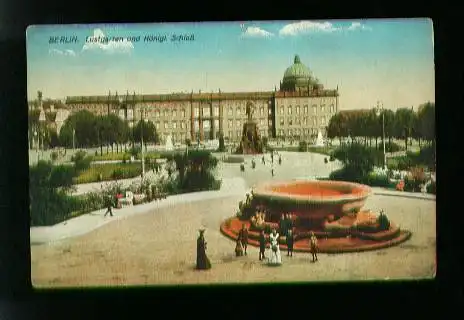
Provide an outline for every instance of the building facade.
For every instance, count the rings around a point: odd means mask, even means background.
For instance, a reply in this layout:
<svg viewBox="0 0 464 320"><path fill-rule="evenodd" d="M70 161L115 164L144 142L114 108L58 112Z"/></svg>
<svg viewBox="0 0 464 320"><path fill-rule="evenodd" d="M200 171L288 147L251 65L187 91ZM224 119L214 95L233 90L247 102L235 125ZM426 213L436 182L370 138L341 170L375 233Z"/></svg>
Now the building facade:
<svg viewBox="0 0 464 320"><path fill-rule="evenodd" d="M294 63L285 71L279 90L264 92L250 92L180 93L157 95L139 95L127 93L123 95L91 96L81 96L67 97L66 104L72 113L82 110L88 110L98 115L103 115L113 113L117 114L131 126L143 118L153 122L162 141L171 135L174 142L184 142L187 138L193 141L215 139L222 133L227 141L239 141L241 137L243 124L247 119L246 108L247 102L252 102L254 106L253 118L257 123L261 136L276 138L309 139L315 136L320 131L325 135L326 129L331 117L339 110L339 99L338 88L334 90L324 89L317 79L313 78L311 71L301 62L299 57L295 56Z"/></svg>

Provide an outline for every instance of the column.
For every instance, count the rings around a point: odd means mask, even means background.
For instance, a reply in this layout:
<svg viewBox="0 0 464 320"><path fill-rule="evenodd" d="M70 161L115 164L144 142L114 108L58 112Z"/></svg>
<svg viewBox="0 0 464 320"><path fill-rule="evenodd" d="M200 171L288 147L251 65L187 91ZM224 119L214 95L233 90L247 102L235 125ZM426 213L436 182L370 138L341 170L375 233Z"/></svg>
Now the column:
<svg viewBox="0 0 464 320"><path fill-rule="evenodd" d="M204 137L203 122L203 105L202 101L200 101L199 106L199 127L200 137L200 141L204 141Z"/></svg>

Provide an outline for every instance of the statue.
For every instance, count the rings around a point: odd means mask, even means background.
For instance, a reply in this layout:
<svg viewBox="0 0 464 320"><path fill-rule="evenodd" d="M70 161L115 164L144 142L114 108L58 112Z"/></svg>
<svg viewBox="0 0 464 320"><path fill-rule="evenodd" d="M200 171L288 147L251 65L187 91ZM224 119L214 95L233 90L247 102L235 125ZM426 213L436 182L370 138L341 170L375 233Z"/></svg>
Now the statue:
<svg viewBox="0 0 464 320"><path fill-rule="evenodd" d="M236 152L242 154L251 154L262 153L262 147L263 145L259 136L258 135L257 123L253 119L254 106L252 102L248 102L246 106L246 110L247 120L243 126L242 137L239 147Z"/></svg>

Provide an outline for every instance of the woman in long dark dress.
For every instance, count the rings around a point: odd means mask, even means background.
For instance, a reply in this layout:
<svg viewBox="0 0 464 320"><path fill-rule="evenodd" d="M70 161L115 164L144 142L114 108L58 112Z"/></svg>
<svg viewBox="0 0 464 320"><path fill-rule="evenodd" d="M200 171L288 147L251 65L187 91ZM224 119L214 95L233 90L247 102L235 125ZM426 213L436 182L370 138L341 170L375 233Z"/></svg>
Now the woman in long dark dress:
<svg viewBox="0 0 464 320"><path fill-rule="evenodd" d="M205 229L201 229L203 230L199 230L200 234L197 240L197 259L196 268L200 270L206 270L211 268L211 264L207 256L206 257L207 242L205 241L204 234Z"/></svg>

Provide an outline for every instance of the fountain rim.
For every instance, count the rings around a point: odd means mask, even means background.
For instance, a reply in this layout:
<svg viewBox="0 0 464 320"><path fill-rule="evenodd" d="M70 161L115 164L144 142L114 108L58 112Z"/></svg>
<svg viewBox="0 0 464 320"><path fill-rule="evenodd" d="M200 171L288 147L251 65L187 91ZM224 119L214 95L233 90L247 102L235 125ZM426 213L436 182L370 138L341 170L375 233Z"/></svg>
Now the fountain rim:
<svg viewBox="0 0 464 320"><path fill-rule="evenodd" d="M252 193L254 198L271 198L274 200L290 201L321 204L326 203L335 203L364 200L372 194L372 190L369 186L357 183L351 182L332 180L321 181L293 179L294 180L276 181L270 181L259 184L252 188ZM290 193L274 192L276 191L266 190L270 187L297 183L295 182L323 185L339 185L350 186L351 190L355 189L361 189L361 192L357 194L349 193L351 194L321 196L312 194L313 195L302 195Z"/></svg>

